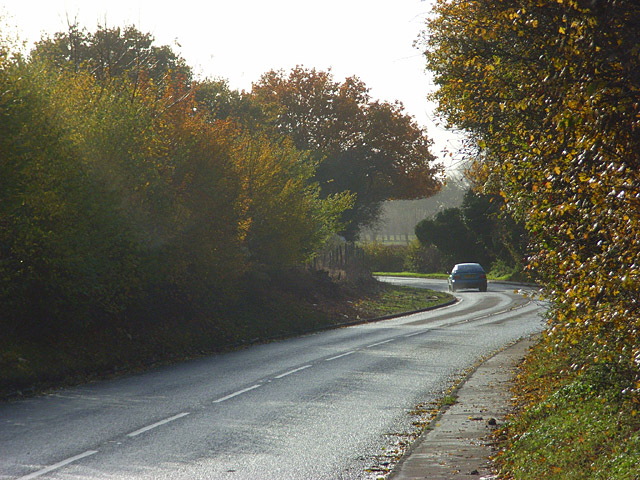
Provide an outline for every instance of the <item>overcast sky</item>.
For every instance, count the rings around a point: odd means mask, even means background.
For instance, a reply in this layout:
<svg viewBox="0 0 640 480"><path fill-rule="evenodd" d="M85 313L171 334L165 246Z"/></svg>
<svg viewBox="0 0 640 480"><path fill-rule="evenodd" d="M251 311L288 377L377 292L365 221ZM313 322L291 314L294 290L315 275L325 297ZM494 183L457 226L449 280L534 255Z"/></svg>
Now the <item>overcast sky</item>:
<svg viewBox="0 0 640 480"><path fill-rule="evenodd" d="M391 101L399 100L435 142L433 153L440 157L442 150L454 142L456 137L436 125L431 104L424 97L434 88L424 68L424 59L413 43L424 28L424 19L430 8L430 0L223 0L196 1L186 0L162 1L136 0L85 1L72 0L3 0L1 9L9 26L15 26L21 39L31 43L45 34L66 30L67 22L77 20L80 25L93 32L99 24L114 27L134 25L143 32L151 33L159 45L169 45L184 58L197 74L203 77L227 79L232 88L249 90L263 73L271 69L289 70L297 65L324 70L331 69L336 80L341 81L348 76L356 75L370 88L373 99Z"/></svg>

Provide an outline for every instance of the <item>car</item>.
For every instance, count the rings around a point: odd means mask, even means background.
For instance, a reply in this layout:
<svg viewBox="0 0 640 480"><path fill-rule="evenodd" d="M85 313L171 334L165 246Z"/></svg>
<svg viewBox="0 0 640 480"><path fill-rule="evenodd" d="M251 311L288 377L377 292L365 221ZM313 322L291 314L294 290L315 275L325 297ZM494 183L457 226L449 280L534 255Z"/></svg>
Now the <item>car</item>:
<svg viewBox="0 0 640 480"><path fill-rule="evenodd" d="M454 266L448 278L448 282L449 290L454 292L461 289L477 288L482 292L487 292L487 279L486 272L480 264L476 263L461 263Z"/></svg>

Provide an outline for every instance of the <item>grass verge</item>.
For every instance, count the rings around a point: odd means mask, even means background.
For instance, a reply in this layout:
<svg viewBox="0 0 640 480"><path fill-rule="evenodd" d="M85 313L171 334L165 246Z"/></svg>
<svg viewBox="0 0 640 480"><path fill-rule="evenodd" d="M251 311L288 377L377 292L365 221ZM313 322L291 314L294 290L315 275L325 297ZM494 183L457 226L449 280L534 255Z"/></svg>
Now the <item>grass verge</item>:
<svg viewBox="0 0 640 480"><path fill-rule="evenodd" d="M514 390L518 410L500 434L501 451L496 460L501 470L500 478L518 480L542 479L565 480L640 480L640 400L636 394L620 388L620 384L600 367L579 373L572 370L570 357L542 342L534 348L523 365Z"/></svg>
<svg viewBox="0 0 640 480"><path fill-rule="evenodd" d="M354 308L358 311L361 318L369 319L407 312L436 307L447 303L455 298L451 295L445 292L390 285L385 285L382 289L373 296L368 296L358 299L354 304Z"/></svg>

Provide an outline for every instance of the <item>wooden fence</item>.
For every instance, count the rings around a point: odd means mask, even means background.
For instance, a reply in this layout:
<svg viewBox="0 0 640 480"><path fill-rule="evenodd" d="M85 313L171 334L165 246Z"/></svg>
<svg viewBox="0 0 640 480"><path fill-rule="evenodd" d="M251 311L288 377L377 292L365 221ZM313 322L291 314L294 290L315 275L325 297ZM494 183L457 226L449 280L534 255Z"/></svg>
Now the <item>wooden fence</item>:
<svg viewBox="0 0 640 480"><path fill-rule="evenodd" d="M347 278L352 278L368 272L365 266L364 254L364 250L353 243L347 243L339 245L318 253L314 259L309 263L308 268L318 271L327 271L332 277L340 279Z"/></svg>

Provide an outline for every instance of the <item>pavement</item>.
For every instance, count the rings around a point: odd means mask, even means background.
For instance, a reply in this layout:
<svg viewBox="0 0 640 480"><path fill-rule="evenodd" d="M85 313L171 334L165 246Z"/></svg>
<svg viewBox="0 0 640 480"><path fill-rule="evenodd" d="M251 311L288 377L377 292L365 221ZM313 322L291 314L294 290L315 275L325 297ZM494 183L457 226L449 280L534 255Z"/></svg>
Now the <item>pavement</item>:
<svg viewBox="0 0 640 480"><path fill-rule="evenodd" d="M493 480L498 478L492 464L491 457L494 453L490 436L491 432L502 425L511 408L511 387L517 365L521 363L530 348L535 342L535 338L526 338L504 349L482 363L464 380L455 393L457 401L442 413L414 444L410 450L398 464L388 478L392 480L424 479L433 480Z"/></svg>

